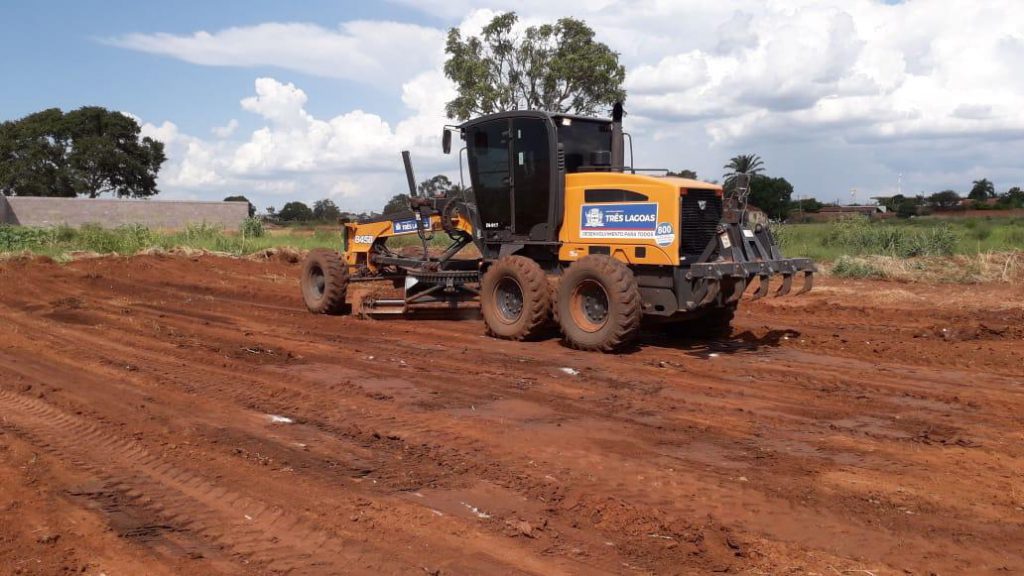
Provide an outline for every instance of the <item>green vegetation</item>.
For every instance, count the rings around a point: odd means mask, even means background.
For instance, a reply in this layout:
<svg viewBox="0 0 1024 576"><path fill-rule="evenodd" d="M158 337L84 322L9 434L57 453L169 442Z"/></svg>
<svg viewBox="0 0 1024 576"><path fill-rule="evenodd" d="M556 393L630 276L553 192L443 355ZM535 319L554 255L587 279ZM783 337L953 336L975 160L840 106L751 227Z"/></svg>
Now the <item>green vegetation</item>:
<svg viewBox="0 0 1024 576"><path fill-rule="evenodd" d="M107 229L98 226L39 228L0 226L0 253L29 252L62 259L75 252L92 252L102 254L130 255L143 250L186 248L219 252L235 255L245 255L271 248L287 247L299 250L306 250L322 247L340 248L341 236L338 230L287 231L282 234L270 234L263 230L262 223L256 219L249 219L243 223L241 230L228 232L213 226L198 224L176 232L153 231L143 226L129 226Z"/></svg>
<svg viewBox="0 0 1024 576"><path fill-rule="evenodd" d="M995 252L1024 250L1024 218L919 219L873 222L860 218L829 223L790 224L778 226L775 230L784 253L788 256L804 256L820 261L838 261L841 256L864 256L871 255L904 258L924 256L972 255Z"/></svg>
<svg viewBox="0 0 1024 576"><path fill-rule="evenodd" d="M448 118L465 120L473 116L508 110L531 109L595 115L626 99L623 85L626 69L619 63L618 54L602 43L596 41L594 32L585 22L570 17L559 19L555 23L527 27L520 32L517 28L518 17L513 11L496 15L483 29L480 36L464 36L458 28L452 28L447 36L445 74L457 86L456 97L445 105Z"/></svg>
<svg viewBox="0 0 1024 576"><path fill-rule="evenodd" d="M157 175L166 158L163 144L148 137L141 137L141 128L136 120L126 115L99 107L84 107L66 113L54 107L14 121L0 122L0 194L21 196L96 197L107 192L118 197L147 197L157 194Z"/></svg>

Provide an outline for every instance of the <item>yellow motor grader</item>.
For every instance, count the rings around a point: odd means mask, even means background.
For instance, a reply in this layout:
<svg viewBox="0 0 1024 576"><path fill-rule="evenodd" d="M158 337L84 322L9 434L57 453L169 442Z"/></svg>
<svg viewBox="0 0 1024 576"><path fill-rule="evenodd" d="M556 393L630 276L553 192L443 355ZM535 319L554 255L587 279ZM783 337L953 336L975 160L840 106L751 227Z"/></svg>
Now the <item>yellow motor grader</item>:
<svg viewBox="0 0 1024 576"><path fill-rule="evenodd" d="M726 333L742 294L757 280L756 299L768 295L772 276L782 277L774 295L789 295L795 276L804 276L800 294L811 289L814 266L809 259L783 257L768 226L748 223L745 213L749 179L740 174L733 192L725 198L721 186L696 180L640 173L654 172L625 165L625 142L621 106L616 105L611 120L535 111L514 111L483 116L443 130L443 151L450 154L453 132L461 137L468 167L471 187L467 198L418 196L409 153L402 152L411 196L407 210L344 224L342 251L314 250L305 261L301 279L302 294L310 312L333 314L349 312L346 296L351 283L390 281L403 292L400 298L364 298L359 312L412 312L419 308L458 307L477 300L489 335L519 341L540 336L555 322L568 345L581 350L613 351L624 347L638 334L642 323L674 323L696 334ZM388 246L388 242L402 236L417 237L422 249L412 256ZM435 248L438 233L451 238L447 247Z"/></svg>

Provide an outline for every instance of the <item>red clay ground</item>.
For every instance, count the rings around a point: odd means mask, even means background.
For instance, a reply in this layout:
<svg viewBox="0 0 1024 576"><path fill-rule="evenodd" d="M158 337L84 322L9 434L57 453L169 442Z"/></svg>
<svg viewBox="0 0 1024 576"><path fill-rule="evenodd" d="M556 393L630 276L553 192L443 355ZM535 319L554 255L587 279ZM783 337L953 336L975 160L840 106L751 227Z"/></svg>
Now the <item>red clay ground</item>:
<svg viewBox="0 0 1024 576"><path fill-rule="evenodd" d="M632 354L604 355L571 351L554 340L516 344L486 338L480 321L374 321L308 315L299 304L296 264L154 256L80 261L64 266L37 261L0 263L0 574L708 574L1007 574L1024 570L1024 289L1011 286L925 286L829 280L805 297L744 304L732 339L708 343L647 335Z"/></svg>

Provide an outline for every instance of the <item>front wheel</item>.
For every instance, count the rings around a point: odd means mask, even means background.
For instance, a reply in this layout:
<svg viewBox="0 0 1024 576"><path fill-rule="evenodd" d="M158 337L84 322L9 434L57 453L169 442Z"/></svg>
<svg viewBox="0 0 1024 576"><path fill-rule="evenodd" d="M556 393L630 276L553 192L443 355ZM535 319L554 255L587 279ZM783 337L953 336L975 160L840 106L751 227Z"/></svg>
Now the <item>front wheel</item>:
<svg viewBox="0 0 1024 576"><path fill-rule="evenodd" d="M641 296L638 285L631 270L622 262L606 255L588 255L570 265L560 281L557 293L556 315L567 344L576 349L609 352L619 349L631 342L639 332L642 316Z"/></svg>
<svg viewBox="0 0 1024 576"><path fill-rule="evenodd" d="M550 293L547 277L535 260L522 256L514 255L501 258L488 268L481 281L481 310L489 334L499 338L514 340L533 339L542 333L550 313Z"/></svg>
<svg viewBox="0 0 1024 576"><path fill-rule="evenodd" d="M310 252L303 264L303 269L300 281L300 286L305 304L310 311L317 314L342 314L346 309L345 302L349 280L347 265L342 261L337 252L326 249L316 249Z"/></svg>

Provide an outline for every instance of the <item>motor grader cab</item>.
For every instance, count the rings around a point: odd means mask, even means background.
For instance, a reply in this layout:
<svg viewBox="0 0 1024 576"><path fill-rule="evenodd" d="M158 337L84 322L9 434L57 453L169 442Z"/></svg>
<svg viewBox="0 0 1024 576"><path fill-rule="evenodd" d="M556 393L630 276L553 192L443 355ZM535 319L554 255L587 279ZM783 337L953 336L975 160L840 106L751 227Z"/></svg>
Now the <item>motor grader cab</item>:
<svg viewBox="0 0 1024 576"><path fill-rule="evenodd" d="M403 152L411 198L408 211L346 224L343 254L314 250L304 266L302 286L307 306L314 312L343 312L348 283L387 280L404 289L402 298L365 299L358 304L362 313L408 312L419 307L458 306L477 299L489 334L506 339L527 339L542 334L553 320L570 346L586 350L614 351L632 340L643 322L680 324L695 335L726 331L742 295L756 279L759 283L754 299L768 295L772 276L782 276L775 295L790 294L795 275L804 276L800 294L811 289L814 266L809 259L784 259L768 226L747 224L745 214L749 180L741 174L728 198L721 186L695 180L649 174L626 163L621 106L616 106L611 120L535 111L514 111L488 115L445 128L442 146L450 153L453 132L461 137L460 172L464 153L471 183L469 198L417 196L409 154ZM416 233L423 248L416 257L397 253L387 246L389 238ZM431 250L433 235L444 233L451 241L449 245ZM474 245L480 257L465 258L469 246Z"/></svg>

